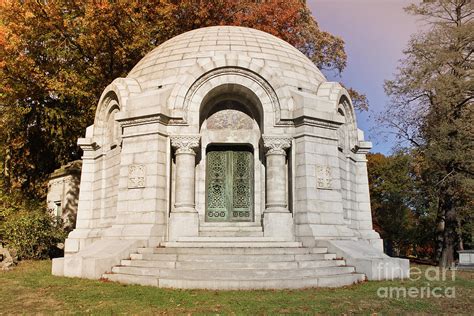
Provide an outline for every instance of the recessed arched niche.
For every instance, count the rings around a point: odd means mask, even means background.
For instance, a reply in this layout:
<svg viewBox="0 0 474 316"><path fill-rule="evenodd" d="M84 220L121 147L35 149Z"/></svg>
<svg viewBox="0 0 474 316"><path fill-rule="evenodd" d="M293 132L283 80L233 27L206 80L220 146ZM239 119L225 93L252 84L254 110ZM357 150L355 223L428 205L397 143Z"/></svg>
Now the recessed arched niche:
<svg viewBox="0 0 474 316"><path fill-rule="evenodd" d="M200 109L201 158L197 168L198 179L197 183L198 191L205 193L198 195L196 206L203 223L222 222L256 222L262 215L265 203L263 199L264 183L262 179L264 174L263 159L263 150L260 145L260 141L262 134L263 110L259 99L249 88L236 84L224 84L213 89L204 97Z"/></svg>

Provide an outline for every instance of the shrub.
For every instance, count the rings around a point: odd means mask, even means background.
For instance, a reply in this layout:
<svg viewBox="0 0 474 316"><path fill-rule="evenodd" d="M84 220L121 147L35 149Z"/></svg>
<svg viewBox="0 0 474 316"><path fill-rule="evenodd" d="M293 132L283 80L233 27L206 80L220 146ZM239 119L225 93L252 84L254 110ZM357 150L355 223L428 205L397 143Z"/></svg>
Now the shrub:
<svg viewBox="0 0 474 316"><path fill-rule="evenodd" d="M33 201L27 201L10 203L12 198L6 197L3 195L1 199L3 203L0 206L0 241L5 247L15 251L20 259L41 259L51 257L58 253L57 244L63 242L67 234L63 229L60 222L54 218L48 210L41 203Z"/></svg>

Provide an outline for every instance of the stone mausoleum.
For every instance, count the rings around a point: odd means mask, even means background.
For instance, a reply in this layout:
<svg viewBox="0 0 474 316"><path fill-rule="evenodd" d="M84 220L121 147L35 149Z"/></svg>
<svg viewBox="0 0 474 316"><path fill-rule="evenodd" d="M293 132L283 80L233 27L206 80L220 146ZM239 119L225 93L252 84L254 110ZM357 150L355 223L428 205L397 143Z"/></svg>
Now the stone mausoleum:
<svg viewBox="0 0 474 316"><path fill-rule="evenodd" d="M372 226L366 159L371 143L364 140L363 132L357 128L354 110L348 93L339 83L329 82L311 61L288 43L264 32L243 27L217 26L190 31L173 38L154 49L133 68L126 78L117 78L105 90L99 100L94 123L77 143L84 150L76 228L65 242L65 257L53 260L53 274L97 279L102 277L120 282L179 288L241 289L264 288L299 288L317 286L341 286L368 279L400 278L408 276L408 261L383 255L382 241Z"/></svg>
<svg viewBox="0 0 474 316"><path fill-rule="evenodd" d="M47 199L47 206L52 215L62 220L62 224L65 229L71 229L75 227L75 221L77 217L77 212L81 167L81 160L77 160L69 163L54 171L49 177Z"/></svg>

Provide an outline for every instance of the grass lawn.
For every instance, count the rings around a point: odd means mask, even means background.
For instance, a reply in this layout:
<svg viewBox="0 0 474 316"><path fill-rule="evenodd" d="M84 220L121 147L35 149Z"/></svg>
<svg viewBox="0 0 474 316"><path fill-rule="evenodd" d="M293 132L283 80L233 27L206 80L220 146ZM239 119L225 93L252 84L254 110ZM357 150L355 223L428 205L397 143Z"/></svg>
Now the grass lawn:
<svg viewBox="0 0 474 316"><path fill-rule="evenodd" d="M307 314L322 313L340 314L345 313L403 313L407 312L425 314L441 313L446 314L472 314L474 310L474 272L456 272L454 282L448 272L446 281L438 281L428 280L423 272L419 280L369 282L337 289L319 289L264 291L217 291L195 290L172 290L120 284L100 281L55 277L50 274L51 268L51 261L25 261L13 270L0 272L0 314L39 313L48 314L57 312L70 313L76 312L100 314L248 314L303 313ZM439 298L429 297L420 298L420 294L415 298L380 298L377 294L378 289L390 287L420 288L425 287L433 288L442 287L441 293L445 294L445 289L454 287L455 292L446 292L450 297L454 294L456 298L444 297ZM426 272L427 266L414 266ZM433 272L427 276L435 277Z"/></svg>

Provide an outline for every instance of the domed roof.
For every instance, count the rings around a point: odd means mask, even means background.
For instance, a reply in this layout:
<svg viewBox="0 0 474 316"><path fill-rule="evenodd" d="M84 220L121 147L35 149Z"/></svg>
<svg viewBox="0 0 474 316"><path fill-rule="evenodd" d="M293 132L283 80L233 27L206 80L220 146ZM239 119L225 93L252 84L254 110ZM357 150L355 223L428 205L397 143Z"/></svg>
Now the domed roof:
<svg viewBox="0 0 474 316"><path fill-rule="evenodd" d="M153 89L158 86L165 86L178 84L182 82L182 76L191 73L196 77L196 66L214 62L217 68L221 65L215 60L245 58L263 64L265 68L270 70L283 82L287 85L316 92L319 84L326 81L325 77L320 71L304 54L288 43L270 34L250 28L233 26L214 26L194 30L178 35L155 48L142 59L131 71L128 76L137 80L143 90Z"/></svg>

